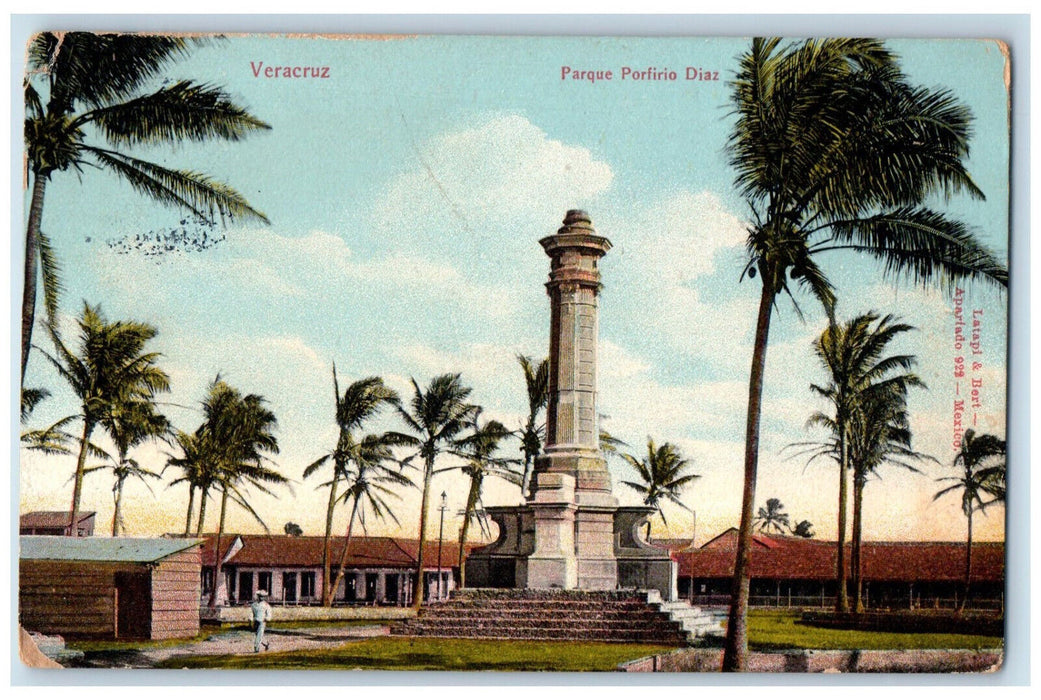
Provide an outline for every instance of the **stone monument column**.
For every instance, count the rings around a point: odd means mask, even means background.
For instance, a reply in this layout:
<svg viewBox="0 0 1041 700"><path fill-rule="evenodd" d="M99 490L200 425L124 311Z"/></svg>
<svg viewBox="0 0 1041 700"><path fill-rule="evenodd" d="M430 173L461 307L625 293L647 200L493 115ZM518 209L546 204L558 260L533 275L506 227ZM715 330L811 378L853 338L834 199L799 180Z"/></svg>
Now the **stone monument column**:
<svg viewBox="0 0 1041 700"><path fill-rule="evenodd" d="M534 551L528 559L527 587L536 588L615 589L618 581L617 563L614 552L614 514L618 504L611 491L611 479L600 450L597 405L598 302L601 285L598 262L611 247L610 240L597 235L586 212L571 209L558 232L539 241L552 263L547 287L551 310L546 448L535 462L534 487L528 505L533 508L535 536Z"/></svg>

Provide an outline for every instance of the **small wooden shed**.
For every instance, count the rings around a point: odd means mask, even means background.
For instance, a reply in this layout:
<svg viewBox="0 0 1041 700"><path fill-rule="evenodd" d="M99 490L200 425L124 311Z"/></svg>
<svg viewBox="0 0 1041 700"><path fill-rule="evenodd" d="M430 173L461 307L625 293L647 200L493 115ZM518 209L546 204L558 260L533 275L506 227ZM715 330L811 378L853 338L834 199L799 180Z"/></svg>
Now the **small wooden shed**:
<svg viewBox="0 0 1041 700"><path fill-rule="evenodd" d="M30 631L76 638L105 639L162 639L194 636L199 633L200 567L200 540L164 538L105 538L42 536L21 536L20 542L19 589L19 616L21 625Z"/></svg>

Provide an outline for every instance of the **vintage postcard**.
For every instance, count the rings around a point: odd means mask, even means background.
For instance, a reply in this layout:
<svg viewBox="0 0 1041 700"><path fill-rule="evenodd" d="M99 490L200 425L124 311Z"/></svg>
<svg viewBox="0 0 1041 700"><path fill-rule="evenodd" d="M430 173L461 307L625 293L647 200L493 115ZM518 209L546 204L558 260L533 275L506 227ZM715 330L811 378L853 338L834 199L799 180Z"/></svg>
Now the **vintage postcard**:
<svg viewBox="0 0 1041 700"><path fill-rule="evenodd" d="M18 619L22 660L33 667L108 668L587 671L988 672L1004 662L1010 111L1010 49L996 39L916 39L117 34L61 31L35 33L25 47L23 262L19 492Z"/></svg>

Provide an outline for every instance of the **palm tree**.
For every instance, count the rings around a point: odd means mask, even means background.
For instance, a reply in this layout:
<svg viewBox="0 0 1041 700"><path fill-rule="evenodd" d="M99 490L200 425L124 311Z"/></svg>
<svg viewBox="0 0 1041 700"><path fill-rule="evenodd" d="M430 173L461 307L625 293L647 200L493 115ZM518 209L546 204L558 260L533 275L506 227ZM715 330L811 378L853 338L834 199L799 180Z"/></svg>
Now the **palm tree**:
<svg viewBox="0 0 1041 700"><path fill-rule="evenodd" d="M500 448L500 443L511 434L499 421L489 420L482 424L479 419L481 411L478 407L474 412L469 433L456 441L456 448L451 452L465 460L462 466L439 470L435 473L456 469L460 469L470 480L467 499L463 513L463 523L460 531L459 548L460 588L465 588L466 562L466 546L471 523L476 518L485 476L496 476L521 487L523 483L523 475L510 468L519 463L515 460L494 456Z"/></svg>
<svg viewBox="0 0 1041 700"><path fill-rule="evenodd" d="M82 433L80 439L70 516L70 531L75 531L75 515L79 508L87 457L92 448L90 440L95 428L106 420L120 404L138 401L150 403L157 393L169 390L168 375L155 364L160 354L145 351L145 345L158 334L155 328L146 324L130 321L109 323L100 310L85 303L79 325L79 354L67 347L52 326L48 329L56 349L56 357L42 351L45 357L69 384L81 403Z"/></svg>
<svg viewBox="0 0 1041 700"><path fill-rule="evenodd" d="M989 489L997 481L1004 482L1006 442L990 434L977 435L972 429L966 429L952 466L961 471L958 476L940 477L938 481L953 483L935 494L934 501L951 492L961 491L962 511L967 520L967 539L964 590L958 611L964 610L970 594L972 570L972 537L973 513L978 510L982 512L999 498L984 501L985 495L993 495ZM1002 485L1001 494L1005 493Z"/></svg>
<svg viewBox="0 0 1041 700"><path fill-rule="evenodd" d="M33 187L25 241L21 371L23 382L31 340L36 298L36 254L41 256L46 308L52 320L56 314L59 287L56 262L48 241L40 232L46 185L55 172L74 170L79 172L87 165L111 170L139 192L165 205L185 208L208 222L218 213L221 217L243 216L268 221L232 188L195 171L170 169L115 150L87 143L90 135L97 134L114 147L148 146L213 139L240 140L251 132L271 128L234 102L218 87L182 81L166 84L150 94L142 92L173 61L186 54L193 40L174 36L44 32L35 36L28 47L27 74L23 82L25 105L24 137Z"/></svg>
<svg viewBox="0 0 1041 700"><path fill-rule="evenodd" d="M144 400L136 399L125 402L119 402L109 408L101 420L101 424L109 434L115 446L115 455L110 456L108 463L89 468L85 473L108 469L112 471L115 478L113 489L114 509L112 528L112 536L117 537L125 533L123 518L123 488L128 479L137 479L146 484L148 479L161 479L160 475L143 467L134 459L128 456L131 449L146 441L162 437L170 431L169 421L156 411L156 407L152 399Z"/></svg>
<svg viewBox="0 0 1041 700"><path fill-rule="evenodd" d="M195 494L199 491L200 507L197 527L195 532L196 536L201 534L205 518L205 511L208 494L216 481L215 460L209 449L206 435L201 428L190 434L179 430L174 432L174 441L180 449L182 456L176 457L167 453L167 467L174 467L181 470L181 476L170 482L169 486L186 483L189 489L189 496L184 533L185 537L191 533L194 512Z"/></svg>
<svg viewBox="0 0 1041 700"><path fill-rule="evenodd" d="M924 387L920 379L910 371L916 363L915 357L907 355L885 356L887 345L900 334L914 329L910 325L897 322L891 314L881 318L872 311L842 324L832 321L813 344L815 354L827 372L829 381L825 386L811 384L811 389L832 404L833 415L816 412L808 422L828 428L833 436L839 470L839 490L836 579L837 587L836 611L847 612L849 608L846 574L847 569L845 541L847 520L851 427L867 395L871 392L881 395L892 394L892 399L901 404L908 389L913 386ZM862 443L871 428L861 419L862 458L866 459L873 448Z"/></svg>
<svg viewBox="0 0 1041 700"><path fill-rule="evenodd" d="M848 455L853 474L853 512L851 542L851 575L854 594L853 610L860 612L864 609L863 595L862 549L863 493L869 476L878 474L878 469L886 463L916 473L922 473L911 463L931 458L912 449L910 428L906 406L907 386L899 383L883 382L867 388L858 401L858 409L851 417L849 428Z"/></svg>
<svg viewBox="0 0 1041 700"><path fill-rule="evenodd" d="M529 497L530 485L535 458L541 450L545 432L545 426L539 422L539 416L548 404L548 358L544 358L536 365L530 357L518 353L517 360L524 374L529 408L528 420L521 432L521 447L524 458L524 467L521 487L523 497Z"/></svg>
<svg viewBox="0 0 1041 700"><path fill-rule="evenodd" d="M204 444L215 466L215 484L222 494L215 552L215 584L221 580L222 564L221 541L225 527L227 508L229 500L243 508L267 531L267 526L248 501L245 491L247 487L269 494L268 484L288 484L287 478L268 466L269 456L279 453L278 442L273 432L277 425L276 417L265 405L263 397L254 394L244 395L217 377L211 385L203 402L204 422L200 430L205 436ZM217 585L214 585L209 604L212 608L216 604Z"/></svg>
<svg viewBox="0 0 1041 700"><path fill-rule="evenodd" d="M346 489L337 499L345 504L350 501L352 505L344 543L336 568L335 577L329 589L330 604L343 576L355 522L360 520L363 526L366 511L371 511L376 518L382 520L387 517L400 524L387 502L388 497L400 498L394 489L401 486L413 486L412 482L398 470L390 469L390 462L398 465L391 448L401 443L391 434L385 433L381 435L367 435L357 442L352 439L345 450L344 460L345 468L341 477Z"/></svg>
<svg viewBox="0 0 1041 700"><path fill-rule="evenodd" d="M895 58L879 40L829 38L782 45L781 40L756 38L742 58L731 92L736 117L728 145L738 189L749 205L754 223L749 227L747 275L760 278L761 290L749 384L742 507L723 666L725 672L746 668L749 564L758 459L763 382L771 315L779 294L791 294L789 280L813 294L831 315L836 295L818 261L822 252L841 250L860 251L880 261L887 277L904 277L923 284L938 280L942 285L966 278L985 279L1007 287L1007 270L976 239L964 225L920 204L937 191L947 197L959 191L983 198L965 168L972 115L949 93L910 86L900 72Z"/></svg>
<svg viewBox="0 0 1041 700"><path fill-rule="evenodd" d="M766 507L760 507L754 522L758 525L758 528L761 533L765 533L772 529L778 533L782 533L790 529L789 516L780 500L776 498L769 498L766 503Z"/></svg>
<svg viewBox="0 0 1041 700"><path fill-rule="evenodd" d="M664 501L670 501L690 512L688 507L679 500L680 491L701 475L685 473L690 465L690 460L683 458L677 446L667 442L657 447L653 439L648 437L647 456L642 459L627 453L619 454L637 473L639 481L621 481L627 486L633 489L642 496L644 505L655 508L667 527L667 522L663 510ZM647 539L650 539L651 527L648 519L647 526Z"/></svg>
<svg viewBox="0 0 1041 700"><path fill-rule="evenodd" d="M331 605L333 593L329 586L330 576L330 547L335 509L340 497L338 490L339 482L347 476L348 462L355 443L354 433L365 422L377 414L383 406L396 404L399 400L397 393L387 387L379 377L371 377L357 381L348 386L341 397L336 370L333 364L333 378L336 422L339 429L338 441L333 451L319 458L305 468L303 475L305 479L318 472L319 468L330 461L333 467L331 479L321 486L328 486L330 490L327 507L323 556L322 601L325 606Z"/></svg>
<svg viewBox="0 0 1041 700"><path fill-rule="evenodd" d="M417 448L416 455L423 460L423 481L420 512L416 584L413 606L418 610L424 598L423 573L427 515L430 485L437 457L445 450L453 447L458 436L470 425L475 408L466 402L472 390L462 384L459 374L445 374L435 377L425 391L412 379L413 395L409 403L411 411L400 405L396 407L401 418L413 435L393 432L391 436L401 444Z"/></svg>

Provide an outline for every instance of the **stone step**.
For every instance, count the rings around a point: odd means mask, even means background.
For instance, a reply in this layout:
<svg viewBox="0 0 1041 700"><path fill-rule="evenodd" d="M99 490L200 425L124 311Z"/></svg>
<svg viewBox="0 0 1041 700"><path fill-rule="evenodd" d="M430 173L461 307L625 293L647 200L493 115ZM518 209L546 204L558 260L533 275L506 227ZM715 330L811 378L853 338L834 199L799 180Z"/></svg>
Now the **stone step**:
<svg viewBox="0 0 1041 700"><path fill-rule="evenodd" d="M642 630L621 630L570 626L551 628L534 627L530 628L518 627L506 629L499 627L480 628L463 625L447 625L427 626L420 624L410 624L391 631L395 635L452 638L512 639L543 640L570 640L616 642L635 642L685 644L690 641L687 635L678 631L664 631L660 629Z"/></svg>

